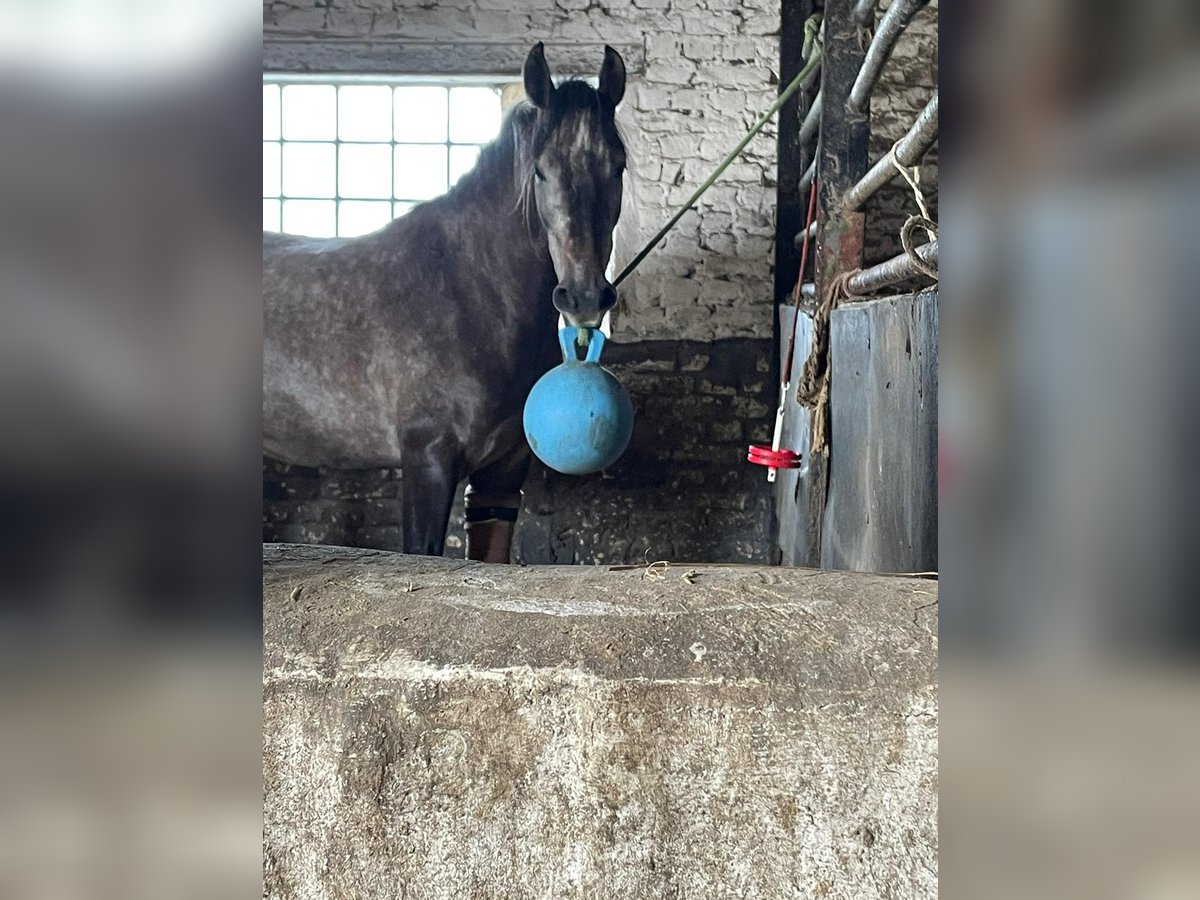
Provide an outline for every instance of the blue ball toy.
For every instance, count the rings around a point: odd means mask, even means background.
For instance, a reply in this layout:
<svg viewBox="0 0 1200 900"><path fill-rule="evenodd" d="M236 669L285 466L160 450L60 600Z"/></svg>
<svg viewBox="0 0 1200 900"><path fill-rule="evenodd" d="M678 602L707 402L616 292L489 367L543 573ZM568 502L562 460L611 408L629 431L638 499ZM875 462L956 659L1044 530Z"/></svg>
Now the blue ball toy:
<svg viewBox="0 0 1200 900"><path fill-rule="evenodd" d="M602 332L591 329L586 357L580 361L575 349L581 329L566 326L558 334L565 361L541 377L528 396L524 410L523 421L526 438L535 455L549 467L564 474L583 475L597 472L613 464L626 449L632 433L633 409L628 394L614 376L598 364L605 338Z"/></svg>

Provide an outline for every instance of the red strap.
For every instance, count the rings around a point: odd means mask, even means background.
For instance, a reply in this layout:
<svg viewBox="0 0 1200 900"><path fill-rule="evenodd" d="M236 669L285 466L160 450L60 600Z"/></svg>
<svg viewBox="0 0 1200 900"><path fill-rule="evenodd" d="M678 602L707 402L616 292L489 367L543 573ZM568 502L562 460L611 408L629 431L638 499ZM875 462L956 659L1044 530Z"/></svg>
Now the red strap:
<svg viewBox="0 0 1200 900"><path fill-rule="evenodd" d="M801 467L802 455L788 449L773 450L769 446L757 445L750 445L748 449L747 461L759 465L779 469L784 468L788 469Z"/></svg>

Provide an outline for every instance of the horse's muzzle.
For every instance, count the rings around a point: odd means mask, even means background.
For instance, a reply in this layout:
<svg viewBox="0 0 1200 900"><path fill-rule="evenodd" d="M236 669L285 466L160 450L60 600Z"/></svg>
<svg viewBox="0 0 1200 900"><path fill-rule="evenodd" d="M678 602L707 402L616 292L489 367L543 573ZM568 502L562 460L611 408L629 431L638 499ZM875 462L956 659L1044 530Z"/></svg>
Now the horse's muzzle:
<svg viewBox="0 0 1200 900"><path fill-rule="evenodd" d="M559 311L570 325L578 327L598 327L605 313L616 304L617 295L614 287L606 281L601 284L584 288L568 286L560 283L554 290L552 295L555 308Z"/></svg>

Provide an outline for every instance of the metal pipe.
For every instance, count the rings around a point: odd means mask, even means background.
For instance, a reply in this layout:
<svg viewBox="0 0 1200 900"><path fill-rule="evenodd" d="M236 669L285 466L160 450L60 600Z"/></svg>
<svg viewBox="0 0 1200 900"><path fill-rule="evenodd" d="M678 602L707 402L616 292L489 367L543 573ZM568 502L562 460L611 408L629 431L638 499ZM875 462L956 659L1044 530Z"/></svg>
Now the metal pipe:
<svg viewBox="0 0 1200 900"><path fill-rule="evenodd" d="M806 194L816 173L816 159L814 159L802 175L798 182L797 191L798 195L802 196Z"/></svg>
<svg viewBox="0 0 1200 900"><path fill-rule="evenodd" d="M936 89L933 95L908 131L897 143L894 151L896 161L907 168L917 165L938 137L939 129L938 106L938 93ZM878 190L899 174L887 153L866 173L863 178L848 191L844 199L844 208L849 211L857 210Z"/></svg>
<svg viewBox="0 0 1200 900"><path fill-rule="evenodd" d="M873 89L885 64L890 57L895 45L905 28L919 10L928 4L929 0L893 0L881 19L877 30L865 55L863 64L851 89L846 105L850 111L860 113L865 112Z"/></svg>
<svg viewBox="0 0 1200 900"><path fill-rule="evenodd" d="M865 295L877 292L881 289L923 274L915 265L906 253L902 253L887 261L855 273L846 280L846 292L852 295ZM923 261L934 267L938 265L938 241L934 241L916 248L915 252Z"/></svg>
<svg viewBox="0 0 1200 900"><path fill-rule="evenodd" d="M855 21L862 26L868 26L873 24L875 10L878 4L878 0L858 0L855 6L852 14Z"/></svg>
<svg viewBox="0 0 1200 900"><path fill-rule="evenodd" d="M794 241L794 245L797 251L801 249L803 241L807 231L810 239L817 234L817 222L813 221L804 229L799 230L795 236Z"/></svg>
<svg viewBox="0 0 1200 900"><path fill-rule="evenodd" d="M819 127L821 115L821 106L823 98L823 91L819 90L810 104L798 133L798 143L800 147L804 148L815 135Z"/></svg>

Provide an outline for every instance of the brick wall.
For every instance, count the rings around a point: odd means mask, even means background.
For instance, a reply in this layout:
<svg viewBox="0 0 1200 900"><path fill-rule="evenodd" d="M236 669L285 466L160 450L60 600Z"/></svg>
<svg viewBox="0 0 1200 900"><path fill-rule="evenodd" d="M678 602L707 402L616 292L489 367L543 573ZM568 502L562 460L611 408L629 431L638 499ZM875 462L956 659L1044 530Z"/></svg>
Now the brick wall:
<svg viewBox="0 0 1200 900"><path fill-rule="evenodd" d="M606 364L631 393L636 413L634 435L624 456L605 474L583 478L568 478L539 467L526 483L525 515L516 539L519 558L529 562L590 563L633 563L659 559L702 561L769 562L772 530L772 503L764 470L744 462L749 441L769 441L776 389L769 372L774 345L769 341L725 339L712 342L644 342L606 347Z"/></svg>
<svg viewBox="0 0 1200 900"><path fill-rule="evenodd" d="M775 390L770 373L772 342L750 339L725 339L709 343L653 341L606 345L605 364L629 390L635 409L635 427L629 450L605 473L581 478L558 475L537 464L527 482L514 553L516 561L528 563L618 563L662 559L702 561L769 562L773 510L764 471L744 462L746 443L769 441ZM403 485L397 469L333 474L267 462L264 466L264 539L397 549L400 545L400 498ZM446 555L463 556L461 497L453 512Z"/></svg>

